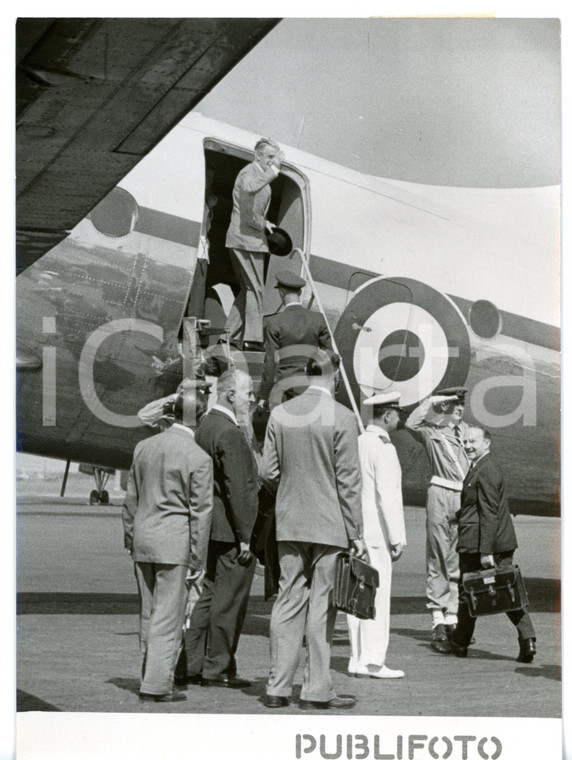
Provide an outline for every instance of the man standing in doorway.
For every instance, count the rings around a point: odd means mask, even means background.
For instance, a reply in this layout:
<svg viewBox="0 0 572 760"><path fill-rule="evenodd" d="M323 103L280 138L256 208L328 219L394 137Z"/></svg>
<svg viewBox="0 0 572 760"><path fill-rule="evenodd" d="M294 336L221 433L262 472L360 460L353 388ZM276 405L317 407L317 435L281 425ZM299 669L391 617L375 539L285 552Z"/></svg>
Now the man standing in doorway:
<svg viewBox="0 0 572 760"><path fill-rule="evenodd" d="M414 437L423 444L427 454L432 475L427 495L426 548L426 563L427 579L426 584L427 604L432 616L432 637L431 646L435 651L444 652L449 650L448 637L454 630L457 623L459 566L457 550L458 530L458 517L462 487L469 465L463 443L468 428L463 418L467 388L455 387L437 391L437 395L430 397L420 404L408 417L405 426ZM428 420L431 408L434 412L433 419Z"/></svg>
<svg viewBox="0 0 572 760"><path fill-rule="evenodd" d="M263 350L263 333L262 304L264 281L264 260L269 251L265 232L271 232L276 226L266 220L271 198L270 183L278 176L284 156L277 143L267 138L262 138L256 144L254 161L243 168L238 175L234 184L232 215L226 238L226 245L230 250L233 267L240 289L228 317L227 326L231 342L243 350Z"/></svg>

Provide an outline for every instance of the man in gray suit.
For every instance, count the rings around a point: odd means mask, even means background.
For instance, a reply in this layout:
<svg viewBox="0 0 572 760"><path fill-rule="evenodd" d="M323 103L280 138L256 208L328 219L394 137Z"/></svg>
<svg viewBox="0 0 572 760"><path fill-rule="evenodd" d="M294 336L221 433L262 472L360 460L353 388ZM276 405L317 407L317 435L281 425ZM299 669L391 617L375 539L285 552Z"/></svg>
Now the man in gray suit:
<svg viewBox="0 0 572 760"><path fill-rule="evenodd" d="M306 371L311 379L310 387L302 394L274 408L269 420L260 475L268 489L276 493L276 533L280 566L279 592L271 615L271 669L267 689L266 706L280 707L288 704L294 676L301 654L304 632L306 636L307 657L300 703L302 709L348 708L355 705L354 699L336 697L329 669L336 610L332 603L336 559L339 552L351 546L360 557L365 554L362 532L357 422L352 413L333 398L338 379L339 356L327 351L319 351L315 359L310 359Z"/></svg>
<svg viewBox="0 0 572 760"><path fill-rule="evenodd" d="M206 408L206 399L200 391L186 391L177 398L174 405L175 422L168 430L143 441L136 446L123 509L123 518L125 546L134 560L140 605L140 642L143 658L140 699L150 701L180 701L186 698L184 694L173 690L174 670L180 647L186 604L185 580L189 570L198 571L205 565L211 520L213 493L213 461L195 442L192 427Z"/></svg>
<svg viewBox="0 0 572 760"><path fill-rule="evenodd" d="M243 350L263 350L263 327L262 306L264 283L264 263L269 250L265 232L271 232L275 226L266 219L271 199L270 183L278 176L284 156L276 142L263 137L256 143L254 161L243 168L237 176L233 191L233 209L225 243L231 254L232 266L241 289L230 311L227 323L231 342Z"/></svg>

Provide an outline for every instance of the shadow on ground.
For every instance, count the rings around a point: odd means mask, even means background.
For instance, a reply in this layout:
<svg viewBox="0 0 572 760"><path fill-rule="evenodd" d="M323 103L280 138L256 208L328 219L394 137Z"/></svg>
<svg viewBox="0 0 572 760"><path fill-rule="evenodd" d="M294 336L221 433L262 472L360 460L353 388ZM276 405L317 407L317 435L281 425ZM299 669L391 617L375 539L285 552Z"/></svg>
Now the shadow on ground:
<svg viewBox="0 0 572 760"><path fill-rule="evenodd" d="M58 707L22 690L18 689L17 692L17 712L36 711L62 711Z"/></svg>

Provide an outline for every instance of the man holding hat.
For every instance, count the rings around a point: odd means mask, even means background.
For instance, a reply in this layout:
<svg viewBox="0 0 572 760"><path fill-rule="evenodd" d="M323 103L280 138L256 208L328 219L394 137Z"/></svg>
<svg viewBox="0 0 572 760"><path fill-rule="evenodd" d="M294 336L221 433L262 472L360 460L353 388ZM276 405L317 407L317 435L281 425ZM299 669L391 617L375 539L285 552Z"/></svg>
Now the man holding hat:
<svg viewBox="0 0 572 760"><path fill-rule="evenodd" d="M233 191L233 208L225 244L230 251L232 264L240 289L228 317L227 326L231 342L243 350L262 350L263 332L262 305L264 281L264 260L269 251L266 232L271 232L275 225L266 220L271 198L270 183L278 176L284 156L277 143L267 138L262 138L256 143L254 161L243 168L236 178Z"/></svg>
<svg viewBox="0 0 572 760"><path fill-rule="evenodd" d="M265 356L263 373L258 396L258 404L260 408L267 405L275 382L279 382L273 406L282 401L282 392L288 399L304 391L307 386L304 375L304 369L313 352L306 347L313 347L331 350L331 337L322 313L307 310L301 303L301 293L306 283L304 279L290 270L277 271L275 288L279 290L281 301L284 308L281 312L270 316L266 319L265 334ZM294 380L286 381L296 375L300 381L297 386Z"/></svg>
<svg viewBox="0 0 572 760"><path fill-rule="evenodd" d="M467 388L455 387L437 391L437 395L429 397L412 412L405 423L405 427L425 447L432 475L427 495L427 527L426 546L427 578L426 591L428 602L427 606L432 613L432 636L431 647L438 652L448 651L448 637L453 631L457 623L459 566L457 550L458 530L458 517L463 480L470 466L463 444L468 428L462 420L464 412ZM434 414L432 420L430 413L432 409Z"/></svg>
<svg viewBox="0 0 572 760"><path fill-rule="evenodd" d="M361 476L361 500L364 530L364 538L371 565L379 571L380 581L375 600L375 620L361 620L351 615L347 617L351 646L351 657L348 670L350 675L384 679L402 678L404 671L391 669L385 663L386 653L389 640L392 563L398 560L406 543L401 484L401 469L395 448L388 435L397 428L400 422L399 392L378 394L364 401L363 405L372 411L372 421L358 439Z"/></svg>

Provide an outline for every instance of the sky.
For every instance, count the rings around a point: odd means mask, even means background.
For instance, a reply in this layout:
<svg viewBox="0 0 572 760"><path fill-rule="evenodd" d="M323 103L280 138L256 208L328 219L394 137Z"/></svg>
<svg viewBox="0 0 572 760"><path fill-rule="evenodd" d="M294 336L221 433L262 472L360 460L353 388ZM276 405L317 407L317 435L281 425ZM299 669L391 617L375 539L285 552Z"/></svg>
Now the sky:
<svg viewBox="0 0 572 760"><path fill-rule="evenodd" d="M437 185L489 188L540 187L560 183L560 22L556 19L300 19L283 19L203 100L196 109L205 115L270 137L366 173L398 180Z"/></svg>

